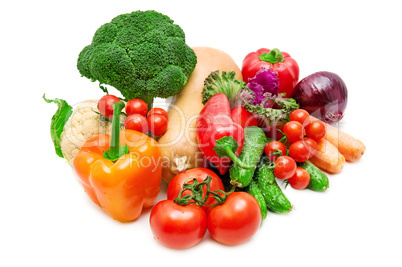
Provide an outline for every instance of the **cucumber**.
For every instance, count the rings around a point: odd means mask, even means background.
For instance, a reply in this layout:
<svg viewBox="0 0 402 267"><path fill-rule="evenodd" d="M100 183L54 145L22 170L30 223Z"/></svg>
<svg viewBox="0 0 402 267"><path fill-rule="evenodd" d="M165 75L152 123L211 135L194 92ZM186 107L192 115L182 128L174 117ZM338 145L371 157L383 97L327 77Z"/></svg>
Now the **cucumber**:
<svg viewBox="0 0 402 267"><path fill-rule="evenodd" d="M255 166L250 169L244 169L234 164L230 167L229 171L230 175L231 183L241 188L243 188L249 185L252 179L257 166L264 151L265 146L267 142L267 138L265 134L261 128L254 126L244 127L244 134L245 136L244 145L240 154L239 158L244 164Z"/></svg>
<svg viewBox="0 0 402 267"><path fill-rule="evenodd" d="M310 162L306 161L302 163L298 166L306 170L310 175L310 182L307 188L314 191L322 192L328 189L329 185L329 180L327 176L320 169Z"/></svg>
<svg viewBox="0 0 402 267"><path fill-rule="evenodd" d="M262 219L263 220L266 218L267 214L267 208L265 200L263 195L256 182L252 180L246 190L246 192L252 195L257 201L260 207Z"/></svg>
<svg viewBox="0 0 402 267"><path fill-rule="evenodd" d="M277 213L283 214L288 213L292 210L292 205L280 188L276 181L274 173L272 168L269 164L269 160L265 161L261 161L261 163L255 174L254 179L255 179L262 194L265 200L267 208L271 211Z"/></svg>

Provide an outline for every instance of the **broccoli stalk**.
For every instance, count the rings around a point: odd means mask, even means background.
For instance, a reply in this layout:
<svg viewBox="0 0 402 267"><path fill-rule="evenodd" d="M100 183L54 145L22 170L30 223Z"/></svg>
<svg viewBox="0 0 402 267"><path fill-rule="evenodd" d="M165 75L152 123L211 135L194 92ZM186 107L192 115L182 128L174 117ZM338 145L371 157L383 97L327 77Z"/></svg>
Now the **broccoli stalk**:
<svg viewBox="0 0 402 267"><path fill-rule="evenodd" d="M114 87L128 100L136 98L143 99L151 108L154 97L166 98L177 94L182 90L195 67L197 60L195 53L185 42L185 34L179 25L174 24L172 20L167 16L152 10L135 12L120 15L103 25L95 32L91 44L83 48L78 57L77 67L81 75L93 81L97 81L101 84L106 84Z"/></svg>

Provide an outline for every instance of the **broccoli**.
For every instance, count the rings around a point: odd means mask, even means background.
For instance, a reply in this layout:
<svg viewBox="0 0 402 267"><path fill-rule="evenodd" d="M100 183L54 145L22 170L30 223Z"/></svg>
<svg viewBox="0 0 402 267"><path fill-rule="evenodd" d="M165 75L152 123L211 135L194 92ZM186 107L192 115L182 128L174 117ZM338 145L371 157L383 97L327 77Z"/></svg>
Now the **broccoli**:
<svg viewBox="0 0 402 267"><path fill-rule="evenodd" d="M186 83L197 62L196 54L185 42L185 34L179 25L173 24L173 20L167 16L152 10L147 11L136 11L126 14L122 14L114 18L110 22L103 25L95 32L91 44L83 48L78 57L77 67L81 75L93 81L97 81L101 84L106 84L112 86L121 92L124 98L128 99L140 98L147 102L150 107L154 97L166 98L179 93Z"/></svg>

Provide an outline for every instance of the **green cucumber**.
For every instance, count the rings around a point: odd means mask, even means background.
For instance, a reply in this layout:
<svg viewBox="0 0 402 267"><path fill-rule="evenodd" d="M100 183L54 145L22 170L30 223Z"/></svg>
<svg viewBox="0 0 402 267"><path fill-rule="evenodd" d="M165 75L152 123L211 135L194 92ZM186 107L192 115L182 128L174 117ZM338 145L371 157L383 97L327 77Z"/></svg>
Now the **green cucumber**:
<svg viewBox="0 0 402 267"><path fill-rule="evenodd" d="M263 196L265 200L267 208L271 211L277 213L283 214L288 213L292 210L292 205L280 188L276 181L276 178L274 174L273 169L268 160L262 160L260 165L256 172L254 177Z"/></svg>
<svg viewBox="0 0 402 267"><path fill-rule="evenodd" d="M257 181L252 180L250 183L250 185L246 188L246 192L252 195L257 201L260 207L262 219L263 220L266 218L267 214L267 208L265 200L263 195L256 182Z"/></svg>
<svg viewBox="0 0 402 267"><path fill-rule="evenodd" d="M306 161L302 163L298 166L306 170L310 175L310 180L309 184L307 188L314 191L322 192L328 189L329 185L329 180L327 176L320 169L310 162Z"/></svg>
<svg viewBox="0 0 402 267"><path fill-rule="evenodd" d="M254 126L244 127L244 136L245 134L244 144L241 152L238 158L245 164L255 166L250 169L244 169L234 163L229 170L230 175L231 183L238 187L243 188L249 185L252 179L257 166L264 151L265 146L267 142L267 138L265 134L261 128Z"/></svg>

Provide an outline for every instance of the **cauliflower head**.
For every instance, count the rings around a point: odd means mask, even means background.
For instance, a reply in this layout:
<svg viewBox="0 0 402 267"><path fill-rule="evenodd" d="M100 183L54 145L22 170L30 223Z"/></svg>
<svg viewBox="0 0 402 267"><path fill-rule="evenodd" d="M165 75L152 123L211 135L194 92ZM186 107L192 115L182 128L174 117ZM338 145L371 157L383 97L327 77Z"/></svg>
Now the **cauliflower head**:
<svg viewBox="0 0 402 267"><path fill-rule="evenodd" d="M105 134L111 135L111 130L112 122L101 119L97 106L98 100L86 100L75 106L73 114L69 118L64 127L64 129L60 137L61 141L61 149L64 157L70 165L76 155L85 142L96 135ZM126 117L125 113L122 113L120 120L123 124Z"/></svg>

